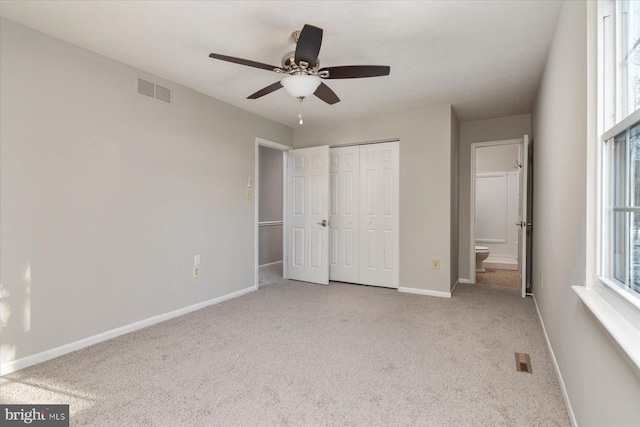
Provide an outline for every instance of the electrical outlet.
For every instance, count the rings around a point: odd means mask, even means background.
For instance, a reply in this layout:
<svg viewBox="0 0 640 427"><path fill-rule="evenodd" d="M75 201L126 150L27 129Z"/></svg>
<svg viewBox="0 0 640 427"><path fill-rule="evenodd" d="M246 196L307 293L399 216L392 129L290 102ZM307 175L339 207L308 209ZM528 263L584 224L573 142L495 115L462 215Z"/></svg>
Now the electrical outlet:
<svg viewBox="0 0 640 427"><path fill-rule="evenodd" d="M193 278L199 278L200 274L200 267L198 266L194 266L193 269Z"/></svg>
<svg viewBox="0 0 640 427"><path fill-rule="evenodd" d="M195 255L194 258L194 266L200 266L200 255Z"/></svg>
<svg viewBox="0 0 640 427"><path fill-rule="evenodd" d="M440 259L436 258L433 258L432 261L432 269L437 270L441 269L440 268Z"/></svg>
<svg viewBox="0 0 640 427"><path fill-rule="evenodd" d="M540 276L540 285L542 289L544 287L543 274L543 273L540 273L539 278Z"/></svg>

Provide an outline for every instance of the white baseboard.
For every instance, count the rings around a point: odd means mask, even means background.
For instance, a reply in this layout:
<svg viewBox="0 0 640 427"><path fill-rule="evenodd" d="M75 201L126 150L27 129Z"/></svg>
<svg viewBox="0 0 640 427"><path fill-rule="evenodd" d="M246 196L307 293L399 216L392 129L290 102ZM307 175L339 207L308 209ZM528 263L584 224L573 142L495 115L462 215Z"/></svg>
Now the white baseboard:
<svg viewBox="0 0 640 427"><path fill-rule="evenodd" d="M55 358L90 346L134 331L145 328L164 321L213 305L241 296L249 292L257 290L257 287L253 286L238 291L163 314L155 316L139 321L90 337L54 348L49 350L15 360L3 363L0 367L0 376L8 374Z"/></svg>
<svg viewBox="0 0 640 427"><path fill-rule="evenodd" d="M269 263L259 265L258 267L266 267L278 264L283 264L283 261L281 260L279 261L277 261Z"/></svg>
<svg viewBox="0 0 640 427"><path fill-rule="evenodd" d="M484 260L483 265L486 268L496 269L507 270L516 270L518 269L518 265L513 263L508 263L497 261Z"/></svg>
<svg viewBox="0 0 640 427"><path fill-rule="evenodd" d="M473 282L469 279L458 279L458 283L463 284L473 284Z"/></svg>
<svg viewBox="0 0 640 427"><path fill-rule="evenodd" d="M518 270L518 263L517 258L513 257L503 256L498 256L490 255L483 263L484 268L490 268L508 270Z"/></svg>
<svg viewBox="0 0 640 427"><path fill-rule="evenodd" d="M431 296L445 298L451 298L451 292L447 292L435 291L424 289L404 287L398 287L399 292Z"/></svg>
<svg viewBox="0 0 640 427"><path fill-rule="evenodd" d="M571 424L574 427L578 426L569 398L563 378L556 358L548 336L546 330L537 302L534 294L533 296L534 304L536 309L543 333L553 364L561 390L561 391Z"/></svg>

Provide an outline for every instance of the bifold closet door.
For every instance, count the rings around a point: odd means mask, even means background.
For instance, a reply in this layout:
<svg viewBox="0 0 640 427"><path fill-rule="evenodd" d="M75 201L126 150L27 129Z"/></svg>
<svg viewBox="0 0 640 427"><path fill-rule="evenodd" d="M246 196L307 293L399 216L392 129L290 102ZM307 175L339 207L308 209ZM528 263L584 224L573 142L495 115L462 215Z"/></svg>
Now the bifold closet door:
<svg viewBox="0 0 640 427"><path fill-rule="evenodd" d="M360 272L359 283L364 284L398 288L399 238L399 198L397 193L399 189L399 142L364 145L360 146Z"/></svg>
<svg viewBox="0 0 640 427"><path fill-rule="evenodd" d="M398 166L399 142L333 148L330 150L330 280L388 287L398 287L399 232Z"/></svg>
<svg viewBox="0 0 640 427"><path fill-rule="evenodd" d="M354 283L358 283L360 274L359 244L360 222L359 198L360 176L360 146L349 146L330 149L330 275L330 280Z"/></svg>

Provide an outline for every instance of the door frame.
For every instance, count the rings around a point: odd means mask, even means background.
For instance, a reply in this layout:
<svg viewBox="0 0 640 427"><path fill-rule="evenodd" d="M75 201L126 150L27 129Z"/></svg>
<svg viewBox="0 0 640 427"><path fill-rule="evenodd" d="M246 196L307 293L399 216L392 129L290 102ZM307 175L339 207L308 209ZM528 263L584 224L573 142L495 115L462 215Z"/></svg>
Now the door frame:
<svg viewBox="0 0 640 427"><path fill-rule="evenodd" d="M283 165L283 225L282 229L283 251L283 278L288 279L287 246L286 232L287 222L286 200L287 188L287 152L294 148L289 146L262 138L256 136L255 140L254 175L254 234L254 287L257 291L259 287L259 195L259 178L260 174L259 166L260 162L259 151L260 146L264 146L282 151ZM252 186L250 182L247 183L247 191L252 191Z"/></svg>
<svg viewBox="0 0 640 427"><path fill-rule="evenodd" d="M470 192L469 196L470 200L469 211L470 211L469 222L469 246L469 279L470 283L476 283L475 242L475 224L476 206L475 201L476 184L475 180L476 172L476 150L479 148L507 145L519 145L520 149L523 149L524 139L524 134L522 138L503 140L477 142L471 143L471 157L470 180ZM519 258L518 262L523 262ZM518 259L520 256L518 253Z"/></svg>

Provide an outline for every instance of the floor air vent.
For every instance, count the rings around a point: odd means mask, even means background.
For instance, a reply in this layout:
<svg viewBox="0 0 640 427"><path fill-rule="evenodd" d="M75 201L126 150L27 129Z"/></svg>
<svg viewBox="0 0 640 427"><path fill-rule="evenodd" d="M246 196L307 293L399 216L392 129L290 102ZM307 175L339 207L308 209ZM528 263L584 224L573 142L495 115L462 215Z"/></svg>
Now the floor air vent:
<svg viewBox="0 0 640 427"><path fill-rule="evenodd" d="M521 372L533 373L532 372L532 371L530 359L529 354L523 353L515 353L516 365L516 371Z"/></svg>

